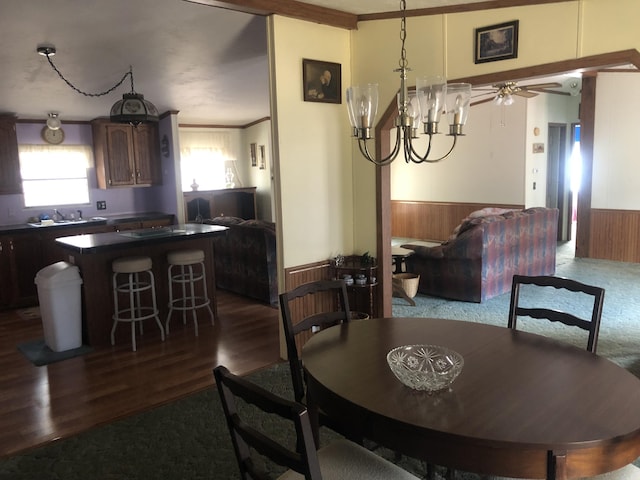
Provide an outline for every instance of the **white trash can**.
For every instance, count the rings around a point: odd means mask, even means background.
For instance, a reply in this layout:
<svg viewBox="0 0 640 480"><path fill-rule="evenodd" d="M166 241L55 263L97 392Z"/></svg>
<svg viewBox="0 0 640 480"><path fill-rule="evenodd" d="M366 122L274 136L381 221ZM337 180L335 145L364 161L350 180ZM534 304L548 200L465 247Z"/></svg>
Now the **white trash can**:
<svg viewBox="0 0 640 480"><path fill-rule="evenodd" d="M50 265L42 269L36 274L35 281L37 287L41 316L43 324L45 344L52 350L58 352L78 348L82 345L81 304L81 288L82 280L80 276L78 266L62 261Z"/></svg>

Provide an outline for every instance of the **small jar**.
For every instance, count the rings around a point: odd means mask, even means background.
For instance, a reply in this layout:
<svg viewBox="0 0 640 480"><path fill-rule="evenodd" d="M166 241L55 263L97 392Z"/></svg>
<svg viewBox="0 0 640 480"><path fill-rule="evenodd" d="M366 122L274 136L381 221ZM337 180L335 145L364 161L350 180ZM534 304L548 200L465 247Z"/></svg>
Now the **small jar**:
<svg viewBox="0 0 640 480"><path fill-rule="evenodd" d="M345 274L344 276L343 274L343 279L346 285L352 285L354 284L354 280L350 274Z"/></svg>

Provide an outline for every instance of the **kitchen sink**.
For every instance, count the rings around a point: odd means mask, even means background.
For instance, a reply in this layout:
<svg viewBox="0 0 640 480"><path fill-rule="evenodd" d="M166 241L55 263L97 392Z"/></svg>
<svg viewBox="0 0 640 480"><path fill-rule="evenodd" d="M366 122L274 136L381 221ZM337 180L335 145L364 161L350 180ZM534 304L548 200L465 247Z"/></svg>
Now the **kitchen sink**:
<svg viewBox="0 0 640 480"><path fill-rule="evenodd" d="M61 225L66 225L83 224L88 222L88 220L82 219L78 220L66 220L48 221L33 223L29 223L27 224L33 227L43 227Z"/></svg>

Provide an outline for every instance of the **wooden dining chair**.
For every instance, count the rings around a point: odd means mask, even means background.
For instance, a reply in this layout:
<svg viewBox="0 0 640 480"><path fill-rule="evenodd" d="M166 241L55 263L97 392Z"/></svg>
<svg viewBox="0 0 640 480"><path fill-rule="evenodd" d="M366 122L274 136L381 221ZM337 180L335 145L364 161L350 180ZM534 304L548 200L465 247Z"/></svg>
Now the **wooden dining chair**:
<svg viewBox="0 0 640 480"><path fill-rule="evenodd" d="M343 280L322 280L303 284L287 292L281 293L279 297L289 364L293 383L294 397L296 401L304 403L305 389L302 367L298 350L312 334L325 328L351 320L351 315L347 293L346 286Z"/></svg>
<svg viewBox="0 0 640 480"><path fill-rule="evenodd" d="M594 353L596 352L600 324L601 320L605 290L602 288L589 285L567 278L552 276L533 276L513 275L508 324L509 328L516 329L518 316L526 316L536 319L546 319L552 322L560 322L566 325L580 328L589 332L587 344L587 350ZM552 308L536 307L524 307L520 305L521 285L532 285L540 287L551 287L555 289L584 294L592 297L593 303L591 318L587 319L578 317L574 314Z"/></svg>
<svg viewBox="0 0 640 480"><path fill-rule="evenodd" d="M214 369L214 375L239 467L242 480L264 480L271 477L258 466L262 463L252 461L251 449L275 463L289 469L277 480L294 480L303 478L307 480L418 480L415 476L379 456L348 440L339 439L316 451L308 410L302 404L282 398L232 373L225 366L219 366ZM282 437L284 427L280 421L274 432L265 431L260 425L265 418L261 415L243 415L244 409L238 410L236 399L256 407L267 415L272 415L284 419L295 442L278 441L274 437L277 429L278 438ZM296 449L291 449L288 445L296 445Z"/></svg>

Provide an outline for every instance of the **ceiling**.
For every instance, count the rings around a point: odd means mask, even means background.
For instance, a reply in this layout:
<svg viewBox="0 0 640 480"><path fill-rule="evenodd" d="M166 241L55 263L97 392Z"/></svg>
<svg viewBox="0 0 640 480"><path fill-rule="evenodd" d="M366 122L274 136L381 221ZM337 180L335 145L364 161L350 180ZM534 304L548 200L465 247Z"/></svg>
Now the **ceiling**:
<svg viewBox="0 0 640 480"><path fill-rule="evenodd" d="M245 125L270 115L265 17L183 0L2 0L2 15L0 19L0 113L17 113L20 119L45 119L48 112L59 112L61 120L81 121L107 115L112 104L131 89L129 81L107 95L99 97L84 96L72 90L50 67L45 57L36 53L37 45L48 44L56 47L57 53L52 59L62 74L77 88L87 93L99 93L111 89L132 66L136 91L155 104L160 112L179 111L179 123L218 125ZM398 11L399 0L349 0L348 4L343 0L304 0L307 3L357 14ZM430 8L480 2L481 0L408 0L407 9ZM257 1L233 0L236 6ZM280 0L279 5L296 3Z"/></svg>

